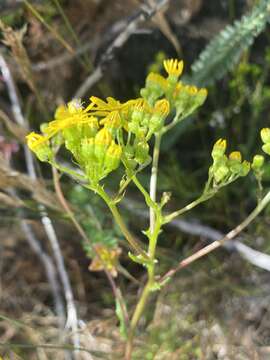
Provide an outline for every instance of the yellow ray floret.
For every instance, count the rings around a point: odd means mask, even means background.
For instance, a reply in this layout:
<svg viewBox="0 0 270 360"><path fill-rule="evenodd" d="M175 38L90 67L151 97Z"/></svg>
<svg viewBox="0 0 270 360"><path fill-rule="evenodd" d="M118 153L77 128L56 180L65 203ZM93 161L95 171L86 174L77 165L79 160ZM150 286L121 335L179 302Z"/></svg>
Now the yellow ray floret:
<svg viewBox="0 0 270 360"><path fill-rule="evenodd" d="M179 77L182 73L184 64L183 61L179 61L176 59L167 59L169 60L164 60L163 64L165 69L169 76L170 75L171 75Z"/></svg>
<svg viewBox="0 0 270 360"><path fill-rule="evenodd" d="M40 146L46 144L46 143L48 140L49 139L45 136L38 134L34 132L32 132L26 136L27 144L29 148L33 151L34 151Z"/></svg>

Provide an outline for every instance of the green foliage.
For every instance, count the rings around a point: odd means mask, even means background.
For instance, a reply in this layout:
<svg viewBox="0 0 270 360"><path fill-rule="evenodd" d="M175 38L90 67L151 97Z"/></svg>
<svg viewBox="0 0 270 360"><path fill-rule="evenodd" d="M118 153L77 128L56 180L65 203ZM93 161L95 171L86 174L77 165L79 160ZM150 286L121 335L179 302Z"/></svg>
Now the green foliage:
<svg viewBox="0 0 270 360"><path fill-rule="evenodd" d="M235 21L233 25L229 25L209 43L192 66L192 82L201 85L207 85L211 84L216 80L221 78L238 62L240 57L244 50L248 49L252 44L256 36L258 36L264 29L270 17L270 4L269 0L261 0L258 5L254 7L250 14L243 16L241 20Z"/></svg>
<svg viewBox="0 0 270 360"><path fill-rule="evenodd" d="M80 210L79 217L80 215L80 222L86 233L91 242L91 245L87 242L83 242L83 247L86 253L89 258L92 258L96 255L93 251L93 246L97 245L101 245L109 249L113 249L117 247L120 239L121 235L119 231L111 222L109 218L108 213L104 211L103 207L95 196L90 196L89 190L86 189L79 185L75 185L69 192L68 196L70 201L76 208Z"/></svg>

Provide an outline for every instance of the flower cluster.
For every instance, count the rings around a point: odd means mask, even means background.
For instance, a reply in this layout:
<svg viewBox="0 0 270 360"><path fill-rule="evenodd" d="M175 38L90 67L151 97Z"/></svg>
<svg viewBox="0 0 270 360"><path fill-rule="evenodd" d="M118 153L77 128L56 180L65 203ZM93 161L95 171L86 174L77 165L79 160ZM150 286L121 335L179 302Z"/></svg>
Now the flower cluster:
<svg viewBox="0 0 270 360"><path fill-rule="evenodd" d="M71 152L75 161L84 172L90 183L96 184L110 173L119 167L121 161L130 174L139 167L148 164L150 160L149 149L149 142L152 136L162 130L167 117L171 113L187 116L197 107L202 104L207 94L205 89L198 89L193 86L185 85L177 81L183 70L183 62L171 59L164 61L164 67L168 75L166 78L158 74L150 73L146 80L145 88L141 92L142 97L122 103L114 98L109 97L104 101L93 95L90 99L90 104L85 107L80 100L74 100L57 108L54 120L48 123L43 129L43 134L30 133L27 137L28 146L34 152L41 161L52 162L54 143L63 144L67 150Z"/></svg>
<svg viewBox="0 0 270 360"><path fill-rule="evenodd" d="M213 187L216 188L226 185L237 179L238 177L242 177L247 175L250 169L250 164L247 160L242 161L242 156L239 151L235 151L231 152L228 157L225 153L227 145L226 140L220 139L214 144L212 152L213 163L209 170L209 177L213 179Z"/></svg>
<svg viewBox="0 0 270 360"><path fill-rule="evenodd" d="M189 115L206 100L207 90L204 88L199 89L195 86L192 86L185 84L178 80L183 70L183 62L171 59L164 61L164 67L167 73L167 78L157 73L150 73L147 77L145 87L141 91L141 96L147 100L149 104L152 104L161 97L165 97L168 101L172 109L179 115L179 119L183 119Z"/></svg>

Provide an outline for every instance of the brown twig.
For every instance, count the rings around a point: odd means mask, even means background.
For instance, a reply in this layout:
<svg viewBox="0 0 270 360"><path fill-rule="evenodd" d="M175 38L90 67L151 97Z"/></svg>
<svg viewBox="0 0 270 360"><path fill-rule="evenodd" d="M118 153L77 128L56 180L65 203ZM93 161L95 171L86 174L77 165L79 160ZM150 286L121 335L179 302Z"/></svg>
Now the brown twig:
<svg viewBox="0 0 270 360"><path fill-rule="evenodd" d="M161 284L168 280L173 276L179 271L184 268L188 266L195 261L213 251L223 245L223 243L229 240L233 239L249 225L259 214L268 204L270 200L270 190L256 207L247 217L247 218L232 230L219 240L217 240L201 249L192 255L183 260L179 262L178 266L170 270L164 275L163 275L159 281Z"/></svg>

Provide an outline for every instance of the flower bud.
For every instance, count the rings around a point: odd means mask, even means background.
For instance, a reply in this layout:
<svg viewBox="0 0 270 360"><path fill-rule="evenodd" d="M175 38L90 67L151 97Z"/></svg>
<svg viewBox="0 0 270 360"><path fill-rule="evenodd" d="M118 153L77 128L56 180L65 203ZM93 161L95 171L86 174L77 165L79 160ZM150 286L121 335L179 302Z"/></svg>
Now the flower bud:
<svg viewBox="0 0 270 360"><path fill-rule="evenodd" d="M262 141L266 144L266 143L270 143L270 128L263 128L260 133Z"/></svg>
<svg viewBox="0 0 270 360"><path fill-rule="evenodd" d="M81 142L80 152L79 155L83 163L86 164L90 163L94 161L95 153L95 142L94 138L83 138Z"/></svg>
<svg viewBox="0 0 270 360"><path fill-rule="evenodd" d="M105 156L104 164L107 170L111 171L116 169L119 165L122 153L122 148L113 141L112 140L111 144L108 149Z"/></svg>
<svg viewBox="0 0 270 360"><path fill-rule="evenodd" d="M216 169L214 171L214 178L217 183L220 183L223 179L224 181L224 179L229 172L229 170L227 166L226 165L222 165L220 166Z"/></svg>
<svg viewBox="0 0 270 360"><path fill-rule="evenodd" d="M144 113L143 108L144 107L136 106L135 106L134 110L132 112L131 118L131 122L137 124L137 125L140 124L143 118Z"/></svg>
<svg viewBox="0 0 270 360"><path fill-rule="evenodd" d="M174 84L176 84L178 79L181 74L183 70L183 65L184 67L183 61L179 61L176 59L167 59L169 60L164 60L163 64L165 69L168 74L168 79L169 83Z"/></svg>
<svg viewBox="0 0 270 360"><path fill-rule="evenodd" d="M137 144L135 148L135 159L139 164L143 164L148 159L149 155L149 146L147 142L143 142L143 141Z"/></svg>
<svg viewBox="0 0 270 360"><path fill-rule="evenodd" d="M159 114L164 118L166 118L170 112L170 105L168 100L164 99L157 101L154 106L154 112Z"/></svg>
<svg viewBox="0 0 270 360"><path fill-rule="evenodd" d="M240 152L239 151L235 151L231 153L230 152L229 159L229 167L231 172L235 174L240 173L242 170L242 166L241 162L242 160L242 156Z"/></svg>
<svg viewBox="0 0 270 360"><path fill-rule="evenodd" d="M245 176L249 173L251 166L249 162L245 160L241 165L242 165L241 172L240 171L240 176Z"/></svg>
<svg viewBox="0 0 270 360"><path fill-rule="evenodd" d="M26 136L27 144L30 149L35 153L39 160L43 162L47 161L51 159L53 154L51 148L49 147L49 143L47 138L45 136L32 132Z"/></svg>
<svg viewBox="0 0 270 360"><path fill-rule="evenodd" d="M105 154L112 140L112 137L110 133L107 128L102 128L97 134L95 137L95 155L98 161L101 162L103 161Z"/></svg>
<svg viewBox="0 0 270 360"><path fill-rule="evenodd" d="M231 152L229 155L229 159L233 161L235 161L239 163L242 161L242 156L240 152L238 151L233 151L235 152Z"/></svg>
<svg viewBox="0 0 270 360"><path fill-rule="evenodd" d="M262 147L262 149L266 154L270 155L270 143L266 143L268 144L264 144Z"/></svg>
<svg viewBox="0 0 270 360"><path fill-rule="evenodd" d="M134 147L130 145L126 145L124 149L125 156L129 159L133 158L134 156L135 150L134 152Z"/></svg>
<svg viewBox="0 0 270 360"><path fill-rule="evenodd" d="M153 114L149 121L149 128L152 133L160 131L164 123L164 120L169 113L170 111L170 105L168 101L169 100L163 99L157 101L154 106Z"/></svg>
<svg viewBox="0 0 270 360"><path fill-rule="evenodd" d="M160 131L163 126L164 122L164 118L162 118L159 114L155 114L150 118L149 123L149 128L152 133L154 133Z"/></svg>
<svg viewBox="0 0 270 360"><path fill-rule="evenodd" d="M264 164L264 156L260 155L255 155L253 158L253 160L251 166L254 171L257 171L261 169Z"/></svg>
<svg viewBox="0 0 270 360"><path fill-rule="evenodd" d="M225 139L221 139L217 140L213 147L212 154L211 152L212 157L215 161L220 159L225 153L227 145L227 143Z"/></svg>

